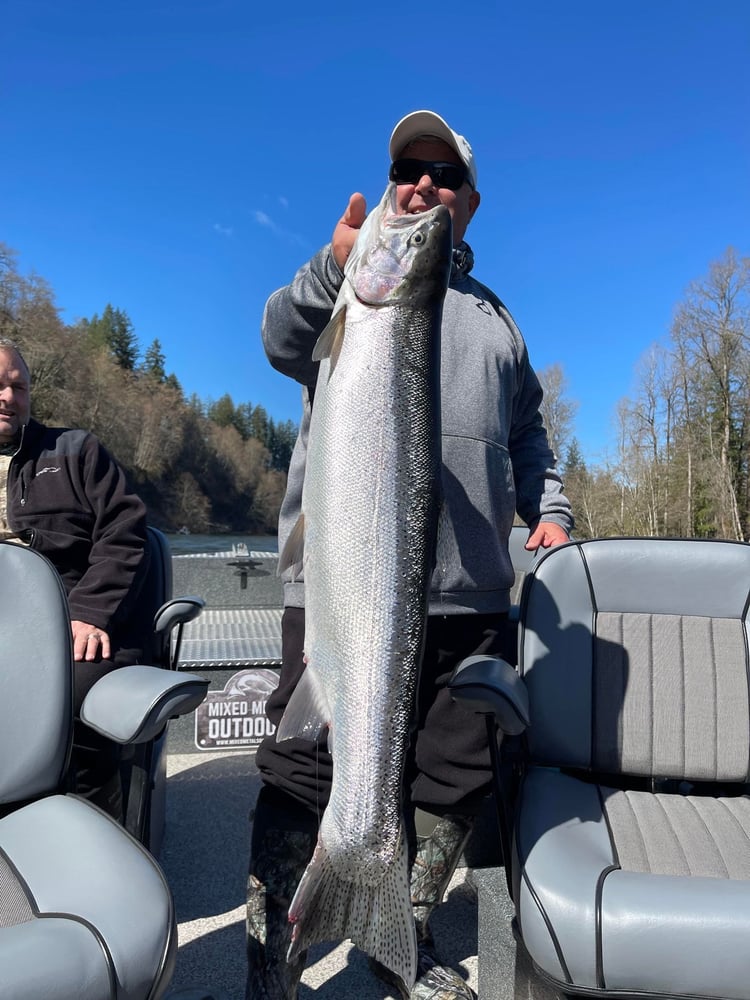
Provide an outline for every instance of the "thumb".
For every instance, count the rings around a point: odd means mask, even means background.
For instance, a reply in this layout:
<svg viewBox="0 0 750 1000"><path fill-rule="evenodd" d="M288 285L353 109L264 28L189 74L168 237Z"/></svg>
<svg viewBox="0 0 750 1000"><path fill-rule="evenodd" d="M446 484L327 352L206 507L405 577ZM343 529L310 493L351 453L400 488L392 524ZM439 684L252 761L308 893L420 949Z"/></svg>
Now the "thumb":
<svg viewBox="0 0 750 1000"><path fill-rule="evenodd" d="M542 543L543 539L543 529L540 524L530 534L524 546L525 549L529 551L536 551Z"/></svg>
<svg viewBox="0 0 750 1000"><path fill-rule="evenodd" d="M353 193L350 198L346 210L334 229L332 240L333 255L339 267L343 269L356 240L359 231L366 217L366 202L364 196L359 193Z"/></svg>
<svg viewBox="0 0 750 1000"><path fill-rule="evenodd" d="M362 194L357 192L351 195L347 208L342 219L343 223L353 228L360 229L365 220L366 216L366 199Z"/></svg>

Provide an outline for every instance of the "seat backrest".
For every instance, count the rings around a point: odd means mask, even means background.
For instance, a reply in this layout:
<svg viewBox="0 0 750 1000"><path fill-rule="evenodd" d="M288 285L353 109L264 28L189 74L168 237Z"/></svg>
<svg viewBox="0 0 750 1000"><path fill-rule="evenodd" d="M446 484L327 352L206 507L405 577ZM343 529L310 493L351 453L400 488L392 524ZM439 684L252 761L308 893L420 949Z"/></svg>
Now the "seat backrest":
<svg viewBox="0 0 750 1000"><path fill-rule="evenodd" d="M71 746L73 710L73 659L69 612L64 588L57 572L44 556L23 546L0 541L0 634L2 638L2 665L0 675L0 808L56 791L67 768Z"/></svg>
<svg viewBox="0 0 750 1000"><path fill-rule="evenodd" d="M147 529L150 559L147 573L138 596L139 607L142 611L144 620L152 621L162 605L172 598L173 584L171 550L167 539L161 531L149 525ZM168 634L154 634L148 636L152 648L145 650L145 661L165 668L169 668L170 638Z"/></svg>
<svg viewBox="0 0 750 1000"><path fill-rule="evenodd" d="M538 762L611 774L626 774L705 781L747 782L750 768L750 712L747 620L750 591L750 545L732 541L638 538L577 541L549 550L528 573L521 605L520 668L529 690L531 718L528 740L531 758Z"/></svg>

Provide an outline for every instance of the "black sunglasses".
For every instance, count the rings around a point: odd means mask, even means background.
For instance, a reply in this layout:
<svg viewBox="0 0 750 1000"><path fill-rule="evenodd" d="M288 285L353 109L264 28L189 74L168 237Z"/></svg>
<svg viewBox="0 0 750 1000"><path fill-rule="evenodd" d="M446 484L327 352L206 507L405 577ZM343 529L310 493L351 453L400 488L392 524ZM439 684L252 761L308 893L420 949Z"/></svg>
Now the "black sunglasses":
<svg viewBox="0 0 750 1000"><path fill-rule="evenodd" d="M471 185L465 166L452 163L408 158L402 158L394 161L390 166L389 179L397 184L415 184L427 173L436 186L456 191L466 182Z"/></svg>

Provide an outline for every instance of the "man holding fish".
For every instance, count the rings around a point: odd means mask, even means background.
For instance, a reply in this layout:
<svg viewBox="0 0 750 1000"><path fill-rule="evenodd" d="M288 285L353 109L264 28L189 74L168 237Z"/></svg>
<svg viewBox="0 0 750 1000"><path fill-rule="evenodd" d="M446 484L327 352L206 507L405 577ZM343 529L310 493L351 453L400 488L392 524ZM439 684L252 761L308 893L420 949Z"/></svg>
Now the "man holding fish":
<svg viewBox="0 0 750 1000"><path fill-rule="evenodd" d="M285 588L282 672L267 712L279 731L260 746L256 760L264 781L254 817L247 905L248 959L247 1000L294 1000L309 944L348 937L370 954L375 971L413 1000L454 1000L474 995L459 973L440 964L429 930L428 917L441 900L492 779L483 720L453 704L446 683L458 662L475 653L503 654L513 573L507 542L516 511L531 529L526 548L549 547L567 541L573 522L539 412L542 394L521 334L501 301L470 274L474 257L463 236L480 203L475 162L469 143L433 111L417 111L400 120L391 135L389 184L381 203L368 216L363 195L354 194L329 243L268 301L263 321L263 340L272 365L302 383L304 409L278 529Z"/></svg>

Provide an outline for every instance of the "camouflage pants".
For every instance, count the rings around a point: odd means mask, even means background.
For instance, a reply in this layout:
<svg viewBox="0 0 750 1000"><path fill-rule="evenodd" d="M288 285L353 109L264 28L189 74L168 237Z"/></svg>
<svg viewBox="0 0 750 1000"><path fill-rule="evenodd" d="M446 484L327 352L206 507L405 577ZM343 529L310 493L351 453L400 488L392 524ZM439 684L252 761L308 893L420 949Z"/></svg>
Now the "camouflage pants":
<svg viewBox="0 0 750 1000"><path fill-rule="evenodd" d="M287 915L291 900L314 849L317 838L317 818L285 795L282 802L273 790L264 788L259 797L254 820L250 865L247 888L247 914L246 918L248 970L246 992L246 1000L296 1000L298 986L305 964L304 954L295 963L288 963L286 957L291 940L291 928Z"/></svg>
<svg viewBox="0 0 750 1000"><path fill-rule="evenodd" d="M422 834L417 826L416 851L410 878L411 898L417 933L418 951L417 979L410 992L406 993L401 982L379 963L372 961L371 966L378 976L399 988L405 1000L474 1000L474 994L458 972L442 964L436 953L428 919L442 900L473 826L473 818L464 816L430 817L423 813L424 820L432 819L430 831Z"/></svg>

